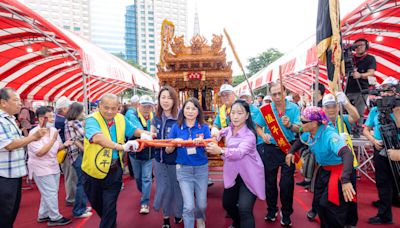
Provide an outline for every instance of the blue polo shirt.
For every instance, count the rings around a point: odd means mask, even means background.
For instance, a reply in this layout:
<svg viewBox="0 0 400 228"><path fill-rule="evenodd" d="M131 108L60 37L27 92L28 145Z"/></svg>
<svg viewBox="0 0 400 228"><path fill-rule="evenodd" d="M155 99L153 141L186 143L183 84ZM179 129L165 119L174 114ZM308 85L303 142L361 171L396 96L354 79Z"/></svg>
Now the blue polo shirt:
<svg viewBox="0 0 400 228"><path fill-rule="evenodd" d="M93 117L89 117L86 119L85 126L85 137L91 141L93 136L97 134L102 133L100 126L96 119ZM125 130L125 137L127 138L131 138L138 127L134 126L125 116L125 121L126 125ZM117 136L115 124L113 124L109 129L110 135L113 142L117 142ZM113 150L112 159L117 159L118 157L118 152L117 150Z"/></svg>
<svg viewBox="0 0 400 228"><path fill-rule="evenodd" d="M140 126L140 123L136 123L137 120L138 122L137 116L136 118L137 112L137 110L132 107L130 107L125 114L125 116L132 124L137 125L139 124Z"/></svg>
<svg viewBox="0 0 400 228"><path fill-rule="evenodd" d="M196 121L195 125L193 127L189 128L184 121L183 125L180 128L177 123L173 125L168 138L180 138L184 140L189 140L201 137L202 135L205 140L211 138L211 134L210 131L209 126L205 124L201 125ZM177 154L176 163L178 164L192 166L198 166L208 164L208 159L204 147L187 148L185 147L177 147ZM192 151L195 150L195 153ZM194 154L189 154L189 153L193 153Z"/></svg>
<svg viewBox="0 0 400 228"><path fill-rule="evenodd" d="M373 128L373 134L374 138L378 140L382 140L381 134L379 129L381 125L378 118L379 112L377 108L378 107L373 107L370 111L370 112L366 121L364 124L366 126ZM390 116L395 123L395 119L393 113L391 113ZM398 137L400 140L400 136L398 133Z"/></svg>
<svg viewBox="0 0 400 228"><path fill-rule="evenodd" d="M350 124L349 119L349 115L345 114L347 115L343 115L343 122L345 127L347 127L348 133L351 134L352 132L352 127L356 125L354 122L354 124ZM339 129L337 125L336 126L337 122L337 121L339 117L338 118L337 116L335 124L334 122L333 124L330 120L328 124L328 125L332 127L333 128L335 128L338 132L339 130Z"/></svg>
<svg viewBox="0 0 400 228"><path fill-rule="evenodd" d="M314 138L311 138L309 131L304 133L300 135L302 142L307 142L308 146L315 155L317 163L323 166L326 165L336 165L342 163L342 158L338 156L339 151L346 146L345 142L340 136L337 132L337 130L329 126L321 125L318 129Z"/></svg>
<svg viewBox="0 0 400 228"><path fill-rule="evenodd" d="M220 113L220 109L214 121L213 125L217 126L220 129L224 127L221 126ZM229 126L230 122L230 118L228 114L226 117L226 120L227 126L225 127Z"/></svg>
<svg viewBox="0 0 400 228"><path fill-rule="evenodd" d="M254 125L254 127L256 127L256 123L254 122L255 120L258 116L258 115L262 115L259 109L260 108L258 108L253 104L248 105L250 106L250 111L251 115ZM257 134L257 145L264 143L263 139Z"/></svg>
<svg viewBox="0 0 400 228"><path fill-rule="evenodd" d="M299 125L301 124L300 119L300 107L295 104L286 100L286 106L284 115L288 117L289 117L291 123L294 124ZM274 103L272 103L272 109L278 121L279 125L287 139L290 142L295 140L295 135L296 133L287 128L282 124L282 120L278 116L278 112ZM260 115L257 116L254 120L255 123L261 127L264 127L264 132L271 135L272 136L270 129L269 129L267 124L265 121L264 117L260 110ZM272 137L270 141L271 143L276 145L276 140Z"/></svg>

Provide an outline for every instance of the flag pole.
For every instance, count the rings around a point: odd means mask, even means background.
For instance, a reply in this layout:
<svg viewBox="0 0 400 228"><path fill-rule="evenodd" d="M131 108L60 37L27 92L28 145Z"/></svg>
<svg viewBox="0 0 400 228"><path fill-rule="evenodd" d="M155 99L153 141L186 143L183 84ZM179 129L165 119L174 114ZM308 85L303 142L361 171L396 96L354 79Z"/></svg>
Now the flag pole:
<svg viewBox="0 0 400 228"><path fill-rule="evenodd" d="M228 41L229 45L231 48L235 58L238 64L241 69L246 81L252 96L253 100L255 99L255 96L252 89L248 79L248 77L244 69L236 51L232 41L226 29L224 27L224 33Z"/></svg>

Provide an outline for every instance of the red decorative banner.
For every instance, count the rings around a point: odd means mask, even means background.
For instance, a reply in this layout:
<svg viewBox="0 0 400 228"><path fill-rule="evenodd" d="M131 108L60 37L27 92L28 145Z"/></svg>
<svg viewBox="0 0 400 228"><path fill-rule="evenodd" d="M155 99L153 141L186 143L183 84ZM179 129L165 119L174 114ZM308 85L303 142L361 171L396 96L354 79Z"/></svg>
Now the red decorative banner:
<svg viewBox="0 0 400 228"><path fill-rule="evenodd" d="M205 71L201 71L203 72L184 72L184 81L196 80L203 81L205 80Z"/></svg>

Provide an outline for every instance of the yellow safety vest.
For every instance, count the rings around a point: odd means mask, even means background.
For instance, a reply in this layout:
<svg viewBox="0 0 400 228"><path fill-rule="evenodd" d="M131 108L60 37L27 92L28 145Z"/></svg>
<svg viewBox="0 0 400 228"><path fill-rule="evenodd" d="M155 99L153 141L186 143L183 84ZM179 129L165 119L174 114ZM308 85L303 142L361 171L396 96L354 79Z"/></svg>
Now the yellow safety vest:
<svg viewBox="0 0 400 228"><path fill-rule="evenodd" d="M84 172L90 176L97 179L104 179L107 175L109 171L112 158L112 154L113 150L110 148L105 148L99 145L94 143L90 143L88 139L85 136L84 141L84 151L82 163L81 167ZM122 145L125 141L125 129L126 125L124 116L118 113L114 118L117 136L117 142ZM110 140L112 140L107 124L102 116L100 112L96 112L91 115L99 123L102 133ZM122 160L123 156L123 151L119 151L119 156L121 164L122 168L123 164Z"/></svg>
<svg viewBox="0 0 400 228"><path fill-rule="evenodd" d="M353 166L354 168L358 167L359 163L358 165L357 157L355 155L353 146L351 137L350 136L349 132L348 132L346 123L343 121L344 130L343 132L347 134L347 138L346 143L349 147L351 150L354 157L353 162ZM341 120L340 116L338 116L336 121L336 125L339 133L341 133L342 132L341 127Z"/></svg>
<svg viewBox="0 0 400 228"><path fill-rule="evenodd" d="M219 112L219 116L221 125L221 129L226 127L228 126L227 121L226 109L226 105L224 105L226 104L222 105ZM232 108L228 108L228 113L230 113L230 109Z"/></svg>

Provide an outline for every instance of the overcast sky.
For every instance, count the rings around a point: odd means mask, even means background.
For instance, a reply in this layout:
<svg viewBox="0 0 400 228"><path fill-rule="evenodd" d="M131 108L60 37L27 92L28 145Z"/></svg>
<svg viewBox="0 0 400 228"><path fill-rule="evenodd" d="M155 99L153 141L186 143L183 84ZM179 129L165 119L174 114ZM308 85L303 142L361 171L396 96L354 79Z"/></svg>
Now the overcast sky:
<svg viewBox="0 0 400 228"><path fill-rule="evenodd" d="M282 52L287 52L293 49L304 40L315 33L316 27L316 20L318 0L248 0L244 1L232 0L188 0L189 14L188 28L190 37L193 35L194 11L196 4L199 13L200 31L209 41L213 33L218 34L222 34L225 27L228 31L235 46L243 65L247 65L247 59L256 56L269 48L277 48ZM341 18L361 4L365 0L340 0L341 14ZM234 75L242 74L233 58L230 48L227 48L228 52L228 59L233 62ZM224 45L227 45L226 39Z"/></svg>

